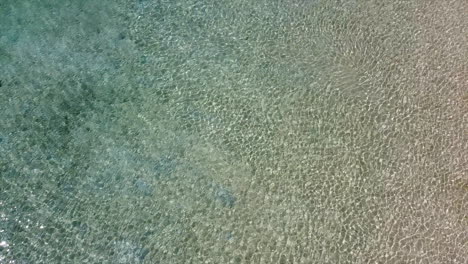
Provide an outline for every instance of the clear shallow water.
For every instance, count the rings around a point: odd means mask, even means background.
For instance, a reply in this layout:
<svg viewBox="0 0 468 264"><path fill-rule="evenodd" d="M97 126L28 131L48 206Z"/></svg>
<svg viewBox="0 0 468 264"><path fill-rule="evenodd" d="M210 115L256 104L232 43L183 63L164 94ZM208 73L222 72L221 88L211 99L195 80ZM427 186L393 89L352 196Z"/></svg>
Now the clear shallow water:
<svg viewBox="0 0 468 264"><path fill-rule="evenodd" d="M385 3L373 1L184 1L48 1L48 5L33 1L2 1L0 7L0 263L405 263L413 261L432 263L466 263L466 173L466 73L466 2L454 0L430 5L413 1Z"/></svg>

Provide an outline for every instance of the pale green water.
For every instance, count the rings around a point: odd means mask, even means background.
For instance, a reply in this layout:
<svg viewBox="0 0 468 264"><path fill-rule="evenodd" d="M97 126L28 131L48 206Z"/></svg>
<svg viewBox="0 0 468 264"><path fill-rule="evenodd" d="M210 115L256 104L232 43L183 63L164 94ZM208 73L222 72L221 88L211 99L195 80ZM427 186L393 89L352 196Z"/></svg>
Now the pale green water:
<svg viewBox="0 0 468 264"><path fill-rule="evenodd" d="M169 1L142 0L94 1L2 1L0 10L0 263L467 263L468 248L467 195L468 188L467 87L468 35L467 2L459 0L428 3L423 1L246 1L203 0Z"/></svg>

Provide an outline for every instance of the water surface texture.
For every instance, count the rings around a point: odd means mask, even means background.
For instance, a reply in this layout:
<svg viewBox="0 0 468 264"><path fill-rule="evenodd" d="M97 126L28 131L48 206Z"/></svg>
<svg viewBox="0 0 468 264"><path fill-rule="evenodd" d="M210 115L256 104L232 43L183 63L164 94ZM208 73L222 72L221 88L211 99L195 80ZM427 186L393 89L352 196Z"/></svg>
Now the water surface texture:
<svg viewBox="0 0 468 264"><path fill-rule="evenodd" d="M0 0L0 264L67 263L195 263L284 264L395 263L468 264L468 2L464 0L427 1L409 0L307 0L47 0Z"/></svg>

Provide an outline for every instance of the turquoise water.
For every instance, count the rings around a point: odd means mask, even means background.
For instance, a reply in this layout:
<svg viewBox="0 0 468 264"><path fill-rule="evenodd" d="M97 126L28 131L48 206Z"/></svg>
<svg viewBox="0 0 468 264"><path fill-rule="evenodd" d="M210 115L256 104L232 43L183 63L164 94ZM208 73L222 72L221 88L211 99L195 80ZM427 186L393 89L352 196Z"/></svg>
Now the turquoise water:
<svg viewBox="0 0 468 264"><path fill-rule="evenodd" d="M465 263L467 259L467 173L467 36L466 1L453 0L435 3L416 1L268 1L154 0L12 1L0 1L0 263Z"/></svg>

